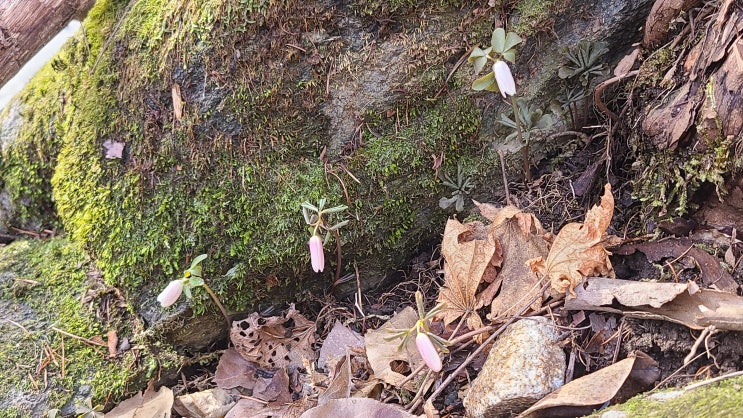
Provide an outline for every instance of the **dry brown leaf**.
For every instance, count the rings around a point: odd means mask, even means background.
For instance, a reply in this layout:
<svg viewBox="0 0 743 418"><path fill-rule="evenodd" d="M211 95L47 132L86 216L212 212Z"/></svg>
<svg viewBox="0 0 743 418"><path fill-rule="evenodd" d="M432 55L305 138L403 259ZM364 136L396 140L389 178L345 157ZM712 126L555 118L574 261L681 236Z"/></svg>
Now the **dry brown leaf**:
<svg viewBox="0 0 743 418"><path fill-rule="evenodd" d="M416 416L409 413L398 406L391 404L386 404L376 400L364 398L346 398L344 399L335 399L323 404L308 410L300 416L303 418L316 418L339 417L359 418L366 417L405 418L415 418Z"/></svg>
<svg viewBox="0 0 743 418"><path fill-rule="evenodd" d="M405 362L410 370L417 368L422 362L415 343L415 338L408 338L406 346L399 350L398 347L401 340L387 340L392 334L389 330L400 329L408 329L414 326L419 316L412 307L406 307L378 329L370 330L365 334L366 352L369 363L374 373L374 377L394 386L398 386L407 377L391 368L394 362ZM408 381L404 387L409 390L416 391L412 381Z"/></svg>
<svg viewBox="0 0 743 418"><path fill-rule="evenodd" d="M253 389L256 379L255 374L256 368L255 364L245 359L231 346L221 356L215 373L214 380L218 387L224 389L231 389L239 386L248 389Z"/></svg>
<svg viewBox="0 0 743 418"><path fill-rule="evenodd" d="M180 86L176 83L173 83L172 88L172 97L174 112L174 116L177 121L181 121L183 117L183 103Z"/></svg>
<svg viewBox="0 0 743 418"><path fill-rule="evenodd" d="M235 406L226 414L224 418L262 418L285 417L290 409L292 404L287 404L275 406L269 406L258 400L251 398L244 398L239 400Z"/></svg>
<svg viewBox="0 0 743 418"><path fill-rule="evenodd" d="M108 418L145 418L158 417L167 418L171 417L171 411L174 400L173 392L170 388L163 386L156 392L150 386L145 390L144 394L138 393L134 396L122 402L109 412L104 415Z"/></svg>
<svg viewBox="0 0 743 418"><path fill-rule="evenodd" d="M255 362L259 367L270 369L288 367L292 370L303 366L303 359L314 360L316 354L312 347L314 341L315 325L294 309L294 305L291 305L285 317L277 317L261 318L258 313L253 313L246 319L233 322L230 338L239 354L247 360Z"/></svg>
<svg viewBox="0 0 743 418"><path fill-rule="evenodd" d="M598 406L618 397L624 398L641 390L660 376L659 370L655 361L644 353L637 352L635 357L629 357L616 363L570 382L545 397L518 416L528 418L564 416L582 416L590 413Z"/></svg>
<svg viewBox="0 0 743 418"><path fill-rule="evenodd" d="M538 283L539 279L526 263L529 259L547 256L548 243L544 238L545 233L539 221L531 214L523 212L512 206L508 206L498 209L486 204L476 203L482 214L493 221L490 227L492 234L501 247L502 257L501 267L498 277L502 282L500 292L492 301L489 319L494 320L499 317L512 315L541 290ZM538 309L541 305L541 300L537 300L531 308Z"/></svg>
<svg viewBox="0 0 743 418"><path fill-rule="evenodd" d="M531 269L549 278L553 289L561 294L567 291L574 295L574 288L583 281L584 277L592 275L614 277L614 272L606 250L602 244L606 231L613 215L614 201L611 191L611 186L607 182L600 204L589 210L583 223L571 223L563 227L555 238L546 260L540 257L528 261Z"/></svg>
<svg viewBox="0 0 743 418"><path fill-rule="evenodd" d="M698 288L694 282L684 283L667 283L641 282L593 277L587 279L586 285L576 287L576 295L567 297L565 301L565 308L571 310L590 310L617 313L634 318L663 320L678 323L693 329L704 329L710 325L722 330L743 331L743 297L725 292Z"/></svg>
<svg viewBox="0 0 743 418"><path fill-rule="evenodd" d="M350 397L351 391L353 384L352 382L351 365L349 356L345 356L340 359L336 367L336 373L327 389L318 397L318 405L322 405L333 399L340 399Z"/></svg>
<svg viewBox="0 0 743 418"><path fill-rule="evenodd" d="M728 293L737 294L738 286L732 276L721 266L718 258L695 246L693 240L682 238L683 239L672 238L659 241L642 243L628 243L613 250L616 255L629 255L639 251L643 253L649 261L656 262L666 259L672 259L682 261L689 259L694 260L690 265L698 268L701 274L702 282L706 285Z"/></svg>
<svg viewBox="0 0 743 418"><path fill-rule="evenodd" d="M109 357L116 357L118 353L118 338L116 330L112 329L107 332L107 342L109 354Z"/></svg>
<svg viewBox="0 0 743 418"><path fill-rule="evenodd" d="M630 53L626 55L620 61L616 66L614 70L613 74L618 77L623 77L632 70L633 67L642 48L637 47Z"/></svg>
<svg viewBox="0 0 743 418"><path fill-rule="evenodd" d="M475 311L485 305L485 300L477 296L477 289L481 282L493 283L497 275L496 268L502 261L495 238L489 229L479 222L474 222L463 224L456 220L449 220L446 225L442 242L442 253L446 260L444 265L445 277L445 282L439 293L438 302L446 304L446 309L436 316L447 325L460 317L466 318L468 329L475 330L483 327L482 320Z"/></svg>
<svg viewBox="0 0 743 418"><path fill-rule="evenodd" d="M107 140L102 144L105 150L105 158L110 159L118 159L122 158L124 149L126 144L123 142Z"/></svg>
<svg viewBox="0 0 743 418"><path fill-rule="evenodd" d="M235 391L229 392L219 388L214 388L197 392L179 396L175 399L174 406L175 411L184 417L195 418L215 418L222 417L234 407L239 397L239 392Z"/></svg>
<svg viewBox="0 0 743 418"><path fill-rule="evenodd" d="M344 357L351 352L352 348L361 348L363 351L364 343L364 338L360 335L346 326L342 325L340 321L336 321L333 327L323 342L319 352L318 367L323 370L327 367L333 368L338 360Z"/></svg>

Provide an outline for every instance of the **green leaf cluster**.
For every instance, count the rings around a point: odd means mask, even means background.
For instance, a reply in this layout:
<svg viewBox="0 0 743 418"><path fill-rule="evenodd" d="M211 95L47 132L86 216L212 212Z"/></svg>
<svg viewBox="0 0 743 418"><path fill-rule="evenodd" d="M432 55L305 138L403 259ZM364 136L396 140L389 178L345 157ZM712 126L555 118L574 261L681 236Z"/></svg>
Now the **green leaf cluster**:
<svg viewBox="0 0 743 418"><path fill-rule="evenodd" d="M499 60L504 60L515 64L516 52L515 47L522 42L522 38L515 33L511 32L506 33L503 28L496 28L491 37L491 45L487 48L483 50L479 46L475 47L467 61L473 65L475 74L479 74L485 67L489 61L494 63ZM493 71L492 70L472 83L472 89L476 91L484 91L499 92Z"/></svg>
<svg viewBox="0 0 743 418"><path fill-rule="evenodd" d="M568 49L563 49L563 54L569 59L570 63L562 66L558 70L558 76L562 79L577 79L583 87L587 87L594 77L604 76L609 73L607 64L601 61L603 57L608 51L607 43L602 41L600 42L592 42L585 40L581 40L574 50Z"/></svg>
<svg viewBox="0 0 743 418"><path fill-rule="evenodd" d="M523 130L523 142L528 143L533 132L549 129L554 123L552 116L541 109L536 105L527 103L525 99L519 98L517 101L518 116ZM507 141L511 141L518 136L516 121L504 113L500 113L497 122L514 130L506 138Z"/></svg>
<svg viewBox="0 0 743 418"><path fill-rule="evenodd" d="M457 167L457 171L456 180L451 179L448 175L444 174L441 177L442 184L453 190L450 197L442 197L439 201L439 206L445 210L454 205L456 212L461 212L464 208L464 197L475 187L470 175L465 175L462 165L458 162Z"/></svg>

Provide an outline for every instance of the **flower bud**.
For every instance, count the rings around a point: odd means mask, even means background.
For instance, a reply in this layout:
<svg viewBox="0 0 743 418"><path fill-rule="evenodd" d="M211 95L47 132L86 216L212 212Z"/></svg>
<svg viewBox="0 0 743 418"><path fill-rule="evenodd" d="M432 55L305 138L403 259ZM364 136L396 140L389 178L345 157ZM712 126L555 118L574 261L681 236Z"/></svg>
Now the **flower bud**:
<svg viewBox="0 0 743 418"><path fill-rule="evenodd" d="M310 239L308 243L310 251L311 262L313 271L318 272L322 272L324 269L325 260L324 259L323 243L320 237L314 234Z"/></svg>
<svg viewBox="0 0 743 418"><path fill-rule="evenodd" d="M441 371L442 367L442 363L438 353L429 336L419 331L416 337L416 346L422 358L426 364L432 371L437 372Z"/></svg>
<svg viewBox="0 0 743 418"><path fill-rule="evenodd" d="M170 282L162 292L158 295L157 300L163 307L168 307L175 303L181 294L183 290L184 284L182 280L178 279Z"/></svg>
<svg viewBox="0 0 743 418"><path fill-rule="evenodd" d="M496 82L503 97L511 96L515 95L516 91L515 82L509 67L506 62L499 60L493 64L493 70Z"/></svg>

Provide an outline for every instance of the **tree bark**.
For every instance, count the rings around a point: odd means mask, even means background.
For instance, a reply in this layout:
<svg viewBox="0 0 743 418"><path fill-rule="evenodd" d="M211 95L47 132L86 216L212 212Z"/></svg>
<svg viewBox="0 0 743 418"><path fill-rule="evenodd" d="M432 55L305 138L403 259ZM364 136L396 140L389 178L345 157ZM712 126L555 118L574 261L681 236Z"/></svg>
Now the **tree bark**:
<svg viewBox="0 0 743 418"><path fill-rule="evenodd" d="M4 84L18 72L23 65L53 37L73 19L82 19L95 2L95 0L3 0L0 4L0 86Z"/></svg>

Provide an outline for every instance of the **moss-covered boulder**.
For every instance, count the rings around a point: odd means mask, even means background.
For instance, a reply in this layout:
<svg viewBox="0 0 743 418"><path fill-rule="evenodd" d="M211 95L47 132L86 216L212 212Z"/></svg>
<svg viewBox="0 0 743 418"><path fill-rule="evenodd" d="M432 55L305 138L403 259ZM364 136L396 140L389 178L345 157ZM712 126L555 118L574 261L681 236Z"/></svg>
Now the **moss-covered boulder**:
<svg viewBox="0 0 743 418"><path fill-rule="evenodd" d="M243 310L272 294L290 299L298 289L329 286L336 269L335 241L327 249L329 264L324 274L310 280L306 231L299 204L326 196L331 204L347 204L349 225L340 231L341 274L351 273L356 262L365 286L373 285L437 234L448 212L438 207L439 198L451 195L436 174L454 175L460 166L477 187L470 194L492 200L500 175L493 145L499 143L493 113L504 108L497 96L471 92L472 70L461 62L472 46L489 41L494 9L482 9L481 2L455 1L425 2L265 2L154 0L135 2L100 0L85 20L85 34L77 35L16 101L23 122L13 146L4 149L2 177L11 201L30 200L29 208L55 208L68 236L88 250L110 284L122 287L138 306L147 301L196 254L208 253L205 275L231 310ZM590 18L560 2L520 2L513 10L514 29L529 37L518 64L520 83L530 100L545 109L553 93L549 80L556 80L561 47L579 38L606 38L623 47L631 41L618 28L637 26L647 2L632 2L607 10L592 5L602 16ZM557 40L538 29L554 18ZM594 26L599 17L606 25Z"/></svg>

